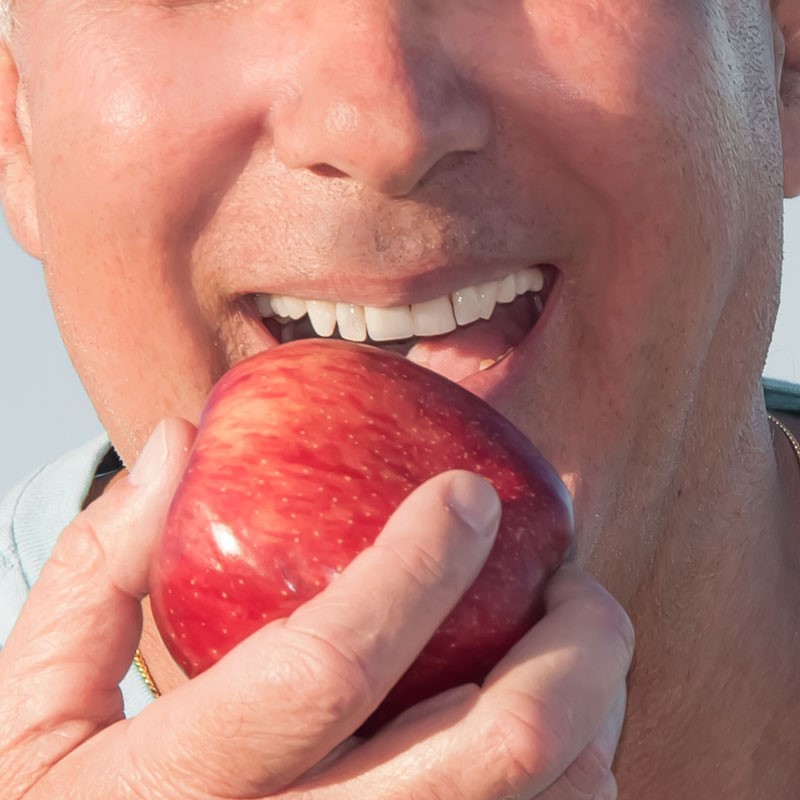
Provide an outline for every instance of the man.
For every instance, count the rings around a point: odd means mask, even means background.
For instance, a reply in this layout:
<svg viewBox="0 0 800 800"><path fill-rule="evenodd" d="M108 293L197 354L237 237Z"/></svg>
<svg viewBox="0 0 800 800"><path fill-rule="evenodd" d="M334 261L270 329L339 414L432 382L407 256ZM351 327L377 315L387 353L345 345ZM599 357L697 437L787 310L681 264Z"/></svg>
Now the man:
<svg viewBox="0 0 800 800"><path fill-rule="evenodd" d="M484 685L445 696L365 745L346 739L376 700L429 634L420 619L441 618L485 556L485 536L454 548L451 537L497 524L490 490L468 474L443 475L414 494L382 535L412 565L421 546L442 565L442 582L403 581L387 561L378 577L390 585L385 628L352 601L354 586L372 587L357 564L337 586L347 622L312 604L292 623L265 631L200 678L186 684L164 652L146 608L141 652L164 696L124 724L116 688L139 638L137 601L146 593L147 553L192 435L191 425L173 419L159 426L138 465L71 524L25 607L0 661L5 718L2 771L6 796L244 797L614 797L631 798L787 798L797 796L798 648L800 467L788 437L770 430L759 380L778 302L782 199L800 192L800 0L751 0L506 2L141 2L85 3L19 0L2 75L3 201L15 238L43 264L63 338L122 461L133 464L158 420L177 417L194 422L213 382L240 358L296 336L317 334L386 340L485 398L528 434L563 477L574 497L579 563L609 589L632 617L638 636L625 725L612 776L606 767L616 742L631 638L619 609L573 568L552 582L548 614ZM507 291L509 276L533 266L536 278L515 302L500 301L488 322L450 319L447 309ZM286 653L296 656L314 680L292 680ZM424 513L432 527L416 540L407 521ZM100 452L80 463L93 475Z"/></svg>

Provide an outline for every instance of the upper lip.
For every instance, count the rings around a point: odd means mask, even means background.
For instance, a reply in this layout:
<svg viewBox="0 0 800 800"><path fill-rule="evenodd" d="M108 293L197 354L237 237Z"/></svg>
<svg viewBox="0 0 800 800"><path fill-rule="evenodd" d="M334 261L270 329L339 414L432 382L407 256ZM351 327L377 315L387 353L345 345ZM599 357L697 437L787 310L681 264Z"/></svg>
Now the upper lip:
<svg viewBox="0 0 800 800"><path fill-rule="evenodd" d="M441 263L432 267L420 266L409 268L400 275L377 274L364 269L350 269L323 274L312 274L302 280L277 279L268 286L251 287L245 294L281 294L308 300L325 300L333 302L347 302L371 306L386 307L424 302L467 287L500 280L512 273L527 267L538 266L544 268L546 273L554 268L553 262L547 260L508 258L489 264L465 264Z"/></svg>

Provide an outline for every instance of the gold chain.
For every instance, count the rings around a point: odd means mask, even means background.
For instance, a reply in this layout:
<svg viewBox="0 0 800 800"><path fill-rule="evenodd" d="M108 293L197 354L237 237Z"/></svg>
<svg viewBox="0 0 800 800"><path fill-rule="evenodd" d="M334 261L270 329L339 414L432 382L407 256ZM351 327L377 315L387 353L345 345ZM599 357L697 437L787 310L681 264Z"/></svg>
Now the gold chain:
<svg viewBox="0 0 800 800"><path fill-rule="evenodd" d="M146 685L147 685L154 697L157 698L161 696L161 692L156 685L142 654L141 649L137 647L134 657L133 662Z"/></svg>
<svg viewBox="0 0 800 800"><path fill-rule="evenodd" d="M785 434L789 441L795 454L799 464L800 464L800 444L791 431L779 420L771 414L768 414L768 417L771 422Z"/></svg>
<svg viewBox="0 0 800 800"><path fill-rule="evenodd" d="M161 697L161 693L156 684L145 661L140 648L136 649L133 662L145 683L155 698ZM797 458L800 465L800 443L786 426L779 420L771 414L767 414L769 419L788 439Z"/></svg>

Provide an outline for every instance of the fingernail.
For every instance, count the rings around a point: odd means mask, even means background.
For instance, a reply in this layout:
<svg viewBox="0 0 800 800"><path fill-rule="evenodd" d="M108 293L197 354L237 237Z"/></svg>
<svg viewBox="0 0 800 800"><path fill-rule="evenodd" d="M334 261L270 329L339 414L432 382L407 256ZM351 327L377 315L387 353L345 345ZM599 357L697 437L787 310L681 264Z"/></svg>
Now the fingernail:
<svg viewBox="0 0 800 800"><path fill-rule="evenodd" d="M451 481L448 491L448 506L472 528L481 536L490 537L494 536L498 525L501 513L501 505L497 493L488 481L476 475L469 473L461 473Z"/></svg>
<svg viewBox="0 0 800 800"><path fill-rule="evenodd" d="M155 481L162 471L168 454L165 426L165 422L161 420L151 434L129 474L129 481L133 484L139 486Z"/></svg>

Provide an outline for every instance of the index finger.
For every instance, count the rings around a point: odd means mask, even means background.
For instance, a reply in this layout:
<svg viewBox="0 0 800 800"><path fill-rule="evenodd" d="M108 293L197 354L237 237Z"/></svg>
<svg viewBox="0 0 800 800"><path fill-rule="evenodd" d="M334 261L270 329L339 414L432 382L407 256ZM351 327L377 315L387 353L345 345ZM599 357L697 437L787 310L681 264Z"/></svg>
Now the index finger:
<svg viewBox="0 0 800 800"><path fill-rule="evenodd" d="M349 797L392 798L438 796L480 799L502 797L535 797L548 788L566 771L602 727L622 690L633 652L633 629L623 609L598 583L572 566L565 566L552 579L547 590L547 614L509 653L488 677L483 688L464 686L410 710L374 737L346 755L320 775L299 783L287 797L304 797L312 788L320 800L344 800Z"/></svg>
<svg viewBox="0 0 800 800"><path fill-rule="evenodd" d="M412 662L479 572L491 549L501 510L496 493L485 480L465 472L450 472L433 478L410 495L391 518L373 546L363 551L332 584L288 619L272 623L249 637L203 674L164 697L131 722L127 738L137 754L137 766L148 771L137 779L138 785L157 786L162 796L172 797L163 787L172 785L175 796L252 797L280 789L311 768L362 724ZM466 520L464 507L471 505L477 515Z"/></svg>

